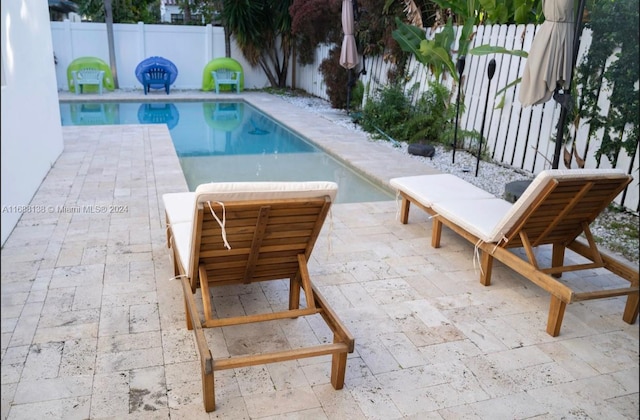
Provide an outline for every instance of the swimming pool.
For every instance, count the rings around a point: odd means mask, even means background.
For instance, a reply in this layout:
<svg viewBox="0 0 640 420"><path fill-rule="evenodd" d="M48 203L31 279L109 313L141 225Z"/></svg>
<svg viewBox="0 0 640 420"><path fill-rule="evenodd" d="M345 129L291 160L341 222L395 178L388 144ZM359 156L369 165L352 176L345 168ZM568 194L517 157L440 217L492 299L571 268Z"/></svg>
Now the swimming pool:
<svg viewBox="0 0 640 420"><path fill-rule="evenodd" d="M184 102L164 103L124 102L110 103L60 103L62 125L152 124L157 123L167 124L189 188L192 192L200 184L215 181L310 181L323 180L338 182L339 188L336 203L387 201L393 198L392 194L376 185L361 175L247 103L241 102Z"/></svg>

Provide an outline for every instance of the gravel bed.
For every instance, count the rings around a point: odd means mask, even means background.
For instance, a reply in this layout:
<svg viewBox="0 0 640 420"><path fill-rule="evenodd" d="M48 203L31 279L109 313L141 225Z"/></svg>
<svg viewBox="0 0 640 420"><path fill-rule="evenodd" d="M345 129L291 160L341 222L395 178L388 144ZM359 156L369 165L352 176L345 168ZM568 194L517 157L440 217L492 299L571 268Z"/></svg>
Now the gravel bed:
<svg viewBox="0 0 640 420"><path fill-rule="evenodd" d="M478 177L475 176L477 161L476 157L466 152L458 150L455 156L455 163L452 163L452 152L439 145L435 145L436 151L432 159L408 154L408 146L405 142L394 145L391 141L373 139L370 135L371 141L382 141L395 151L405 154L443 172L453 174L499 197L503 196L505 184L514 181L533 179L533 174L492 162L480 161L478 171ZM639 226L639 216L635 214L608 209L603 212L590 227L600 246L636 264L640 261L638 254L639 248L638 230ZM354 124L346 112L331 108L329 102L319 98L304 95L280 94L282 98L288 102L318 114L332 122L354 131L364 132L359 125Z"/></svg>

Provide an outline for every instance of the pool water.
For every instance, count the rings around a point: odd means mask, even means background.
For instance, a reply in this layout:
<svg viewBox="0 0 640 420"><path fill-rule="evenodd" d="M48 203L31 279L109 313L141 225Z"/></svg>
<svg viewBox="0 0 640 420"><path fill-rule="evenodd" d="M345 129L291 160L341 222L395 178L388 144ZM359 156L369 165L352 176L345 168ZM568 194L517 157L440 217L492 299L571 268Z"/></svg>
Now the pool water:
<svg viewBox="0 0 640 420"><path fill-rule="evenodd" d="M192 192L199 184L211 182L240 181L335 181L339 186L336 203L348 203L392 200L393 196L364 177L250 105L242 102L189 102L157 103L124 102L120 103L60 103L62 125L167 124L188 185Z"/></svg>

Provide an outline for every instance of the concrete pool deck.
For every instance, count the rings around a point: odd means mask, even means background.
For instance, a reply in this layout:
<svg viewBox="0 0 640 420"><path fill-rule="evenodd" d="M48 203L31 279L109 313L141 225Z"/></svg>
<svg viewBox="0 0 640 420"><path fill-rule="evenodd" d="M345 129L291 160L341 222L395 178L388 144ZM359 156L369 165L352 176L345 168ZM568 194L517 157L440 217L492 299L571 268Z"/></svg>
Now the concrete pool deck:
<svg viewBox="0 0 640 420"><path fill-rule="evenodd" d="M545 333L549 294L498 263L490 288L480 285L471 245L445 229L440 249L430 247L431 223L426 215L414 208L408 225L398 223L396 201L335 205L310 260L310 276L356 339L355 352L348 357L345 387L336 392L329 383L330 359L322 357L216 372L216 412L203 412L200 371L192 333L186 329L180 283L170 280L173 274L166 240L161 195L188 189L166 125L128 125L122 126L63 127L65 148L31 202L32 212L24 214L2 249L2 419L216 419L541 419L576 418L637 419L639 410L639 327L623 323L624 298L579 302L568 306L560 335L554 338ZM331 115L322 116L300 109L271 94L245 92L243 98L384 184L390 177L429 173L425 165L331 122ZM262 327L244 335L207 331L211 349L222 356L289 340L281 325ZM214 302L226 308L236 301L246 312L278 306L285 287L284 281L225 291L213 290ZM60 100L112 99L173 101L238 96L198 92L144 95L139 91L77 96L60 92ZM295 340L322 341L324 330L311 325L295 331ZM614 278L595 271L581 274L579 280L602 285L618 284ZM539 249L539 260L549 260L548 249ZM567 281L578 280L576 275L566 274Z"/></svg>

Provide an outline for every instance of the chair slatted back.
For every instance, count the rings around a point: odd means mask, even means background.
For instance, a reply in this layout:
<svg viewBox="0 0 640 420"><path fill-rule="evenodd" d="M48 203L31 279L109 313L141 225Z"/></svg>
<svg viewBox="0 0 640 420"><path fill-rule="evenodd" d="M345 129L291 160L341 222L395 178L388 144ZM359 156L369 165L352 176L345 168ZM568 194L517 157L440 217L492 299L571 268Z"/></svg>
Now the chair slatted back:
<svg viewBox="0 0 640 420"><path fill-rule="evenodd" d="M307 260L319 235L331 204L330 197L313 198L286 199L234 202L225 202L223 207L220 203L212 202L199 203L194 228L197 234L193 235L193 250L191 264L193 273L197 273L197 267L205 267L211 286L246 283L280 279L296 278L299 268L298 255L303 254ZM223 231L231 248L227 250L223 237ZM224 230L211 212L211 209L224 225Z"/></svg>
<svg viewBox="0 0 640 420"><path fill-rule="evenodd" d="M216 79L219 80L223 80L227 81L229 80L233 80L236 78L237 72L229 69L226 69L222 68L224 69L219 69L215 71Z"/></svg>
<svg viewBox="0 0 640 420"><path fill-rule="evenodd" d="M83 79L94 80L98 80L100 76L101 70L93 68L84 68L78 71L78 78Z"/></svg>
<svg viewBox="0 0 640 420"><path fill-rule="evenodd" d="M144 75L145 80L152 82L156 81L164 83L169 80L169 75L164 68L158 67L154 67L147 70Z"/></svg>
<svg viewBox="0 0 640 420"><path fill-rule="evenodd" d="M556 243L568 244L582 234L586 226L592 223L598 216L632 180L630 176L622 174L617 177L602 177L595 175L579 179L572 178L568 179L557 178L550 181L539 195L506 236L508 240L507 247L521 247L522 243L519 234L521 230L526 233L532 246Z"/></svg>

